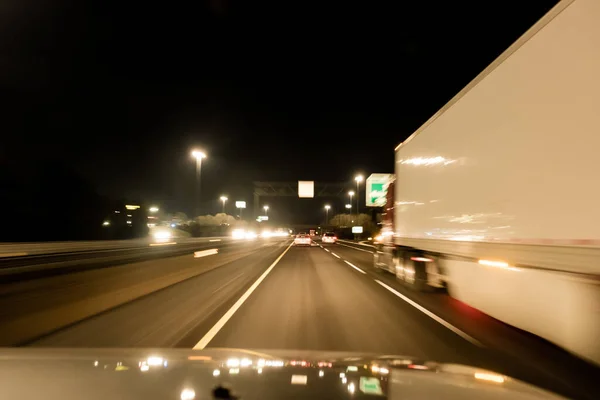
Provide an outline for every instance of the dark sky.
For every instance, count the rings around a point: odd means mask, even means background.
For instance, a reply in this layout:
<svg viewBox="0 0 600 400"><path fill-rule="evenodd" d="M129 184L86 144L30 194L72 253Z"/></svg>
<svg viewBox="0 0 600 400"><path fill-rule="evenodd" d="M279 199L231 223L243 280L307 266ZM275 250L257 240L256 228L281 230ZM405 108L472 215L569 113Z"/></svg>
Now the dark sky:
<svg viewBox="0 0 600 400"><path fill-rule="evenodd" d="M0 158L16 162L60 160L91 181L101 193L111 196L138 196L147 201L159 203L172 210L189 210L193 191L194 163L188 154L194 145L203 148L209 156L203 166L203 198L215 199L222 193L250 200L252 180L285 180L350 181L354 173L393 172L393 149L554 5L557 0L477 2L392 1L388 2L195 1L177 2L6 0L0 6L0 89L4 98L0 126L3 136Z"/></svg>

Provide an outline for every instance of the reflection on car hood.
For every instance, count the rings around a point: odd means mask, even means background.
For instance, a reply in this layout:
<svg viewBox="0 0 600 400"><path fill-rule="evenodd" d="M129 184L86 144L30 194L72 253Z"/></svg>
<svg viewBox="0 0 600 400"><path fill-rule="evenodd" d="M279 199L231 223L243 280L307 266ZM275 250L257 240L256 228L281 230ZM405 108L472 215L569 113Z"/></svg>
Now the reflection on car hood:
<svg viewBox="0 0 600 400"><path fill-rule="evenodd" d="M184 400L222 398L259 399L336 399L340 398L441 399L462 399L475 398L498 399L545 399L562 398L519 381L488 371L462 365L427 362L403 356L381 356L365 354L322 352L261 351L234 349L209 349L200 351L176 349L164 350L122 349L65 350L61 349L1 349L0 354L0 386L3 398L60 400L77 399L179 399Z"/></svg>

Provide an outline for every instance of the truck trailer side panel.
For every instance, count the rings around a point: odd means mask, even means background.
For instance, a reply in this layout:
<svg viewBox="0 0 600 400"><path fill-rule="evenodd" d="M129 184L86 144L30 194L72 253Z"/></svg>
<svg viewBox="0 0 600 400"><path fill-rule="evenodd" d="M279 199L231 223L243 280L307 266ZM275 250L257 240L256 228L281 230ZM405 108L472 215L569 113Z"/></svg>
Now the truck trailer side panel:
<svg viewBox="0 0 600 400"><path fill-rule="evenodd" d="M600 292L597 277L600 273L600 20L600 2L596 0L566 0L561 2L441 110L396 149L396 175L394 208L395 244L432 254L445 273L451 295L503 321L541 336L595 362L600 362Z"/></svg>

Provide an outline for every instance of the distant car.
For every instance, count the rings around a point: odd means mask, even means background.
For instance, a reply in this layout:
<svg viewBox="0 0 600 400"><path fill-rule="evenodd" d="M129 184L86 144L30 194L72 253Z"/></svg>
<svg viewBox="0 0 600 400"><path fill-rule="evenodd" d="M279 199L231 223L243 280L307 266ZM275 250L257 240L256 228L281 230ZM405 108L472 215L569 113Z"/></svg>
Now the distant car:
<svg viewBox="0 0 600 400"><path fill-rule="evenodd" d="M300 233L298 234L297 234L294 240L294 245L302 245L311 246L312 242L310 236L305 233Z"/></svg>
<svg viewBox="0 0 600 400"><path fill-rule="evenodd" d="M337 235L333 232L326 232L322 237L321 239L323 243L336 243L337 241Z"/></svg>

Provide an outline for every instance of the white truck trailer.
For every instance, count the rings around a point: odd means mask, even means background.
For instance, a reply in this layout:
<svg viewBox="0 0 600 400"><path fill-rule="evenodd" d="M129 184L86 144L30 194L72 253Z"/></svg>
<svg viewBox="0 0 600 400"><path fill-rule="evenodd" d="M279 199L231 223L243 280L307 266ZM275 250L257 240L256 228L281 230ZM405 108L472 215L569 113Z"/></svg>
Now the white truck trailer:
<svg viewBox="0 0 600 400"><path fill-rule="evenodd" d="M592 362L600 362L600 0L563 0L413 134L396 148L393 211L393 226L375 253L375 265L393 273L406 284L418 290L446 287L451 296L504 322L542 337Z"/></svg>

